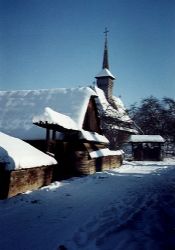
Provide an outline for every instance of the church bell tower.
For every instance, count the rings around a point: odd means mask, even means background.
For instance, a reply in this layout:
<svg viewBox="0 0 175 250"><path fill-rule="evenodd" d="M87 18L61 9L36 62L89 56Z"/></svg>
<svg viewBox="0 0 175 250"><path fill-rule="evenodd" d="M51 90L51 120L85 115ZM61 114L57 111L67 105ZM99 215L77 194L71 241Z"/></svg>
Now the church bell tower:
<svg viewBox="0 0 175 250"><path fill-rule="evenodd" d="M108 49L108 37L107 35L109 31L108 31L106 27L104 34L105 34L105 38L104 53L103 58L102 71L94 77L97 79L97 87L103 90L108 101L110 101L112 98L113 86L113 82L115 79L115 78L112 74L109 69Z"/></svg>

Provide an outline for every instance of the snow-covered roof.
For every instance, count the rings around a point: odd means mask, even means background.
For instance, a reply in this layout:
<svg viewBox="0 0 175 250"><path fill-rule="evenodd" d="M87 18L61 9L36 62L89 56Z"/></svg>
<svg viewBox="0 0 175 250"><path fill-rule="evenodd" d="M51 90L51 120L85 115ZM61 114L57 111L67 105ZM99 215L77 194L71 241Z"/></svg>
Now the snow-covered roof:
<svg viewBox="0 0 175 250"><path fill-rule="evenodd" d="M159 135L131 135L129 139L130 142L163 142L165 141L163 137Z"/></svg>
<svg viewBox="0 0 175 250"><path fill-rule="evenodd" d="M58 125L66 129L75 130L79 130L82 128L78 128L78 126L70 117L63 114L59 113L48 107L46 107L43 114L36 116L33 117L33 123L53 124Z"/></svg>
<svg viewBox="0 0 175 250"><path fill-rule="evenodd" d="M112 79L116 79L115 78L110 71L106 68L103 68L105 69L101 69L103 70L99 72L95 77L95 78L106 77L111 77Z"/></svg>
<svg viewBox="0 0 175 250"><path fill-rule="evenodd" d="M32 168L36 167L52 165L57 164L57 162L53 157L49 156L37 149L25 142L17 138L13 137L12 137L1 132L0 133L0 163L4 163L6 168L6 170L12 170L21 169Z"/></svg>
<svg viewBox="0 0 175 250"><path fill-rule="evenodd" d="M93 142L106 143L107 143L108 145L109 141L106 137L95 132L91 132L83 130L81 130L80 137L80 139L85 139L85 140Z"/></svg>
<svg viewBox="0 0 175 250"><path fill-rule="evenodd" d="M35 123L42 127L44 127L44 123L45 124L47 128L48 124L50 125L58 125L58 128L62 127L65 131L68 130L73 130L79 132L78 135L80 136L78 137L80 140L82 139L87 141L103 143L109 143L108 139L106 137L95 132L86 131L84 130L75 123L70 117L59 113L55 111L48 107L46 107L43 114L34 117L33 119L33 123ZM64 134L62 133L60 133L59 138L61 140L65 139L64 138Z"/></svg>
<svg viewBox="0 0 175 250"><path fill-rule="evenodd" d="M113 105L113 106L108 102L103 91L99 88L95 86L94 89L96 93L98 96L98 101L97 99L98 105L98 107L101 112L106 116L112 117L117 119L123 122L127 122L131 123L132 121L131 119L126 112L126 110L120 98L118 97L112 97Z"/></svg>
<svg viewBox="0 0 175 250"><path fill-rule="evenodd" d="M66 89L67 88L52 89L34 90L4 91L0 91L0 131L19 138L22 139L45 139L45 130L40 128L36 126L32 123L32 119L34 116L38 116L42 114L45 107L49 107L55 111L61 114L69 117L77 124L79 128L83 126L84 117L86 112L90 97L97 94L90 88L88 87L80 87L76 88L72 88ZM50 113L51 117L53 118L52 114Z"/></svg>
<svg viewBox="0 0 175 250"><path fill-rule="evenodd" d="M117 97L113 96L110 101L110 104L108 101L105 96L104 92L99 88L95 86L94 89L98 97L96 100L97 105L100 116L105 117L106 117L106 125L104 122L103 126L107 127L111 127L109 128L112 129L127 131L131 133L137 133L137 131L133 128L132 127L133 122L127 113L123 103L119 97ZM112 118L113 122L111 124L111 120ZM108 118L109 120L109 125L108 122Z"/></svg>
<svg viewBox="0 0 175 250"><path fill-rule="evenodd" d="M116 150L116 151L108 149L109 148L102 148L104 149L100 149L96 151L93 151L89 153L91 158L96 158L106 156L119 155L123 155L124 152L121 150Z"/></svg>
<svg viewBox="0 0 175 250"><path fill-rule="evenodd" d="M116 120L115 125L114 123L112 128L136 133L134 130L130 128L132 121L128 115L122 102L117 96L112 98L113 105L109 104L102 90L96 87L93 89L89 87L79 87L77 88L71 88L67 89L65 88L53 89L31 90L7 91L0 91L0 131L24 140L41 139L45 139L45 130L40 128L32 123L32 118L34 123L45 122L54 124L58 124L66 129L81 130L82 128L90 97L93 96L97 96L97 107L101 116L105 116ZM129 125L129 126L123 126L122 122Z"/></svg>

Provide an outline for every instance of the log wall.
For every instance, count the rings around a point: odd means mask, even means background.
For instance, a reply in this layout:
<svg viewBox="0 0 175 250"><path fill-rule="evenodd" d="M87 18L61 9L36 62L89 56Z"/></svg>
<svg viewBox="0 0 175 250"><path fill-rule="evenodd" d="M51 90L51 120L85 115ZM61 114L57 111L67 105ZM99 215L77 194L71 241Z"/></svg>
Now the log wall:
<svg viewBox="0 0 175 250"><path fill-rule="evenodd" d="M51 166L45 166L33 168L10 171L7 171L2 168L0 168L0 199L3 199L8 198L27 191L30 190L35 190L43 186L49 185L53 180L54 182L54 173L57 166L53 165Z"/></svg>
<svg viewBox="0 0 175 250"><path fill-rule="evenodd" d="M75 165L75 170L78 175L85 175L94 174L94 173L112 169L118 167L120 167L122 163L122 156L110 156L100 157L93 159L89 159L88 155L80 159L80 158L76 160Z"/></svg>

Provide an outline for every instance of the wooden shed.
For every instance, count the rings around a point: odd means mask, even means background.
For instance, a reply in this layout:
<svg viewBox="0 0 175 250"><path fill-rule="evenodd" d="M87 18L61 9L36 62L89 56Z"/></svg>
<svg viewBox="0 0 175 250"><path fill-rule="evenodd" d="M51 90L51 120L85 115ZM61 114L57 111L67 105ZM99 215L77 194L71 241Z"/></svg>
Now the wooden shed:
<svg viewBox="0 0 175 250"><path fill-rule="evenodd" d="M75 163L75 170L78 175L85 175L92 174L96 172L99 172L112 169L118 167L120 167L122 163L123 157L122 158L123 152L120 150L116 151L112 151L103 145L98 144L94 144L87 142L82 144L74 151Z"/></svg>
<svg viewBox="0 0 175 250"><path fill-rule="evenodd" d="M19 139L12 137L0 132L0 199L3 199L11 197L23 192L30 190L34 190L46 185L50 184L51 182L55 180L55 174L58 168L57 161L52 157L47 155L23 141Z"/></svg>
<svg viewBox="0 0 175 250"><path fill-rule="evenodd" d="M132 159L134 160L141 161L146 160L150 161L150 160L154 161L158 161L163 160L163 154L164 156L163 150L163 146L165 141L163 137L159 135L131 135L129 139L129 143L131 143L132 147Z"/></svg>
<svg viewBox="0 0 175 250"><path fill-rule="evenodd" d="M78 138L77 140L73 141L69 140L65 141L57 141L56 146L55 157L59 163L62 168L58 168L61 170L64 177L67 174L78 176L87 175L102 171L107 170L121 166L123 158L123 152L119 150L117 151L112 151L108 149L108 145L100 138L99 138L92 142L89 138L83 139ZM95 134L95 135L97 139L97 134Z"/></svg>

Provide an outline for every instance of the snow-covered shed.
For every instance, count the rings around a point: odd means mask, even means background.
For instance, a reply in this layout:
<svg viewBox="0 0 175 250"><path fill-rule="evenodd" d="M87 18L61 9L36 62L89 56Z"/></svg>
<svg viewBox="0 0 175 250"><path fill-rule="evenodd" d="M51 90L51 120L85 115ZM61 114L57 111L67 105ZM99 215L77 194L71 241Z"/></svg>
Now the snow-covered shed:
<svg viewBox="0 0 175 250"><path fill-rule="evenodd" d="M132 146L132 151L133 159L136 160L154 160L158 161L163 159L163 145L165 141L163 137L159 135L131 135L128 141Z"/></svg>
<svg viewBox="0 0 175 250"><path fill-rule="evenodd" d="M56 171L57 165L57 161L52 157L46 154L35 148L29 144L19 139L0 132L0 199L11 197L19 193L26 192L24 191L36 189L43 186L51 183L54 179L54 171Z"/></svg>

